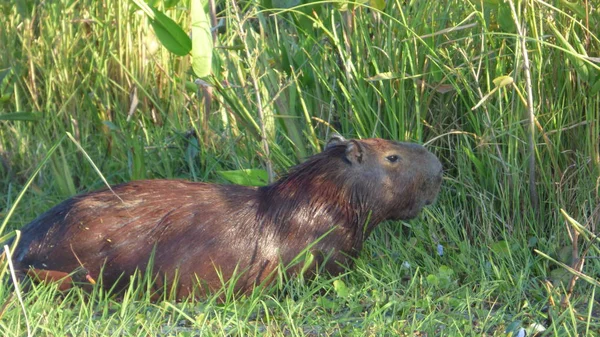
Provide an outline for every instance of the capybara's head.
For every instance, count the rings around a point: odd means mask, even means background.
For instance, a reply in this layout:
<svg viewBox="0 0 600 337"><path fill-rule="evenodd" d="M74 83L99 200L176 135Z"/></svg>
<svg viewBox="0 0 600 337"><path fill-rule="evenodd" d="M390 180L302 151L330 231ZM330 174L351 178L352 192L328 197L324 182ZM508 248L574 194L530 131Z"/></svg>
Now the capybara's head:
<svg viewBox="0 0 600 337"><path fill-rule="evenodd" d="M334 135L327 145L325 151L339 158L342 169L340 178L352 187L352 197L358 203L369 202L372 212L382 220L386 219L403 220L415 218L423 207L434 202L440 189L442 178L442 166L437 157L420 145L412 143L407 143L378 139L347 140L338 135Z"/></svg>

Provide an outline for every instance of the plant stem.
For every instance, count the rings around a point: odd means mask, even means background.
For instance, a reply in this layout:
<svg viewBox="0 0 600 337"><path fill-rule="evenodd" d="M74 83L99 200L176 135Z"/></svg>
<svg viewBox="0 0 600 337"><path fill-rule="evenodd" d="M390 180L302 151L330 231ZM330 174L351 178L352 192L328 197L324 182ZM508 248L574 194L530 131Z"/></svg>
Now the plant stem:
<svg viewBox="0 0 600 337"><path fill-rule="evenodd" d="M528 130L529 170L529 187L531 204L537 214L539 209L538 198L535 182L536 182L535 173L535 116L533 106L533 97L531 80L530 67L524 32L519 22L516 10L513 1L508 1L518 34L523 59L523 68L525 79L525 83L527 94L527 98Z"/></svg>

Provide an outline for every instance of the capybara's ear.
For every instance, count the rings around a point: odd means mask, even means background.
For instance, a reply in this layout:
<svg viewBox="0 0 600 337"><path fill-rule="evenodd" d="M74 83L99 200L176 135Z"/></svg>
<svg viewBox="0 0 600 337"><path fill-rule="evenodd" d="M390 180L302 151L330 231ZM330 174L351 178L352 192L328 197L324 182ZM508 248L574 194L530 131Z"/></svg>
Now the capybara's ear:
<svg viewBox="0 0 600 337"><path fill-rule="evenodd" d="M358 141L353 139L348 142L346 149L345 156L348 161L353 164L358 164L362 163L363 157L363 146Z"/></svg>
<svg viewBox="0 0 600 337"><path fill-rule="evenodd" d="M343 143L347 142L347 141L344 137L337 133L333 133L335 134L332 134L327 144L326 145L325 149L328 149L334 146L339 145Z"/></svg>

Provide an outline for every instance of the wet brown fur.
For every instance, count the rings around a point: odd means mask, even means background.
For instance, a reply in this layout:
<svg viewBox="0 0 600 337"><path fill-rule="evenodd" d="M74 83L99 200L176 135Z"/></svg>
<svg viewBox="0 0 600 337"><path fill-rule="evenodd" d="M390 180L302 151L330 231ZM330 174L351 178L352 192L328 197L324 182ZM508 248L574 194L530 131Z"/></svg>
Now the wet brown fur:
<svg viewBox="0 0 600 337"><path fill-rule="evenodd" d="M76 196L59 204L23 228L21 239L13 255L18 266L26 273L47 277L84 269L88 280L101 278L105 287L125 288L136 269L145 270L150 256L154 255L153 268L159 285L177 283L179 297L204 294L206 290L217 290L222 284L219 273L227 280L235 273L240 274L235 289L247 293L255 284L266 281L281 261L286 266L307 246L313 244L311 250L329 258L323 267L332 274L341 272L361 250L364 241L376 225L385 219L409 219L415 217L422 207L434 201L441 182L441 166L436 157L418 145L377 139L349 140L338 137L332 140L325 150L292 169L287 175L271 185L259 188L170 180L133 181L104 190ZM400 156L396 164L389 161L390 155ZM176 273L179 281L173 281Z"/></svg>

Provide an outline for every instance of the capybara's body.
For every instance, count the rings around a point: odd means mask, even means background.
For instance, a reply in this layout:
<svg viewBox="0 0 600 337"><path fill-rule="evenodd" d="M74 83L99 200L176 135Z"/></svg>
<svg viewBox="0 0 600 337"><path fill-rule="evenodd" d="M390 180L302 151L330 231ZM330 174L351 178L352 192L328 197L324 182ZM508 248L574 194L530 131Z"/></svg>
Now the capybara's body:
<svg viewBox="0 0 600 337"><path fill-rule="evenodd" d="M260 188L169 180L135 181L71 198L51 209L23 228L21 238L13 255L16 265L24 271L45 271L70 273L83 268L93 280L101 276L104 287L121 289L127 285L136 269L144 271L152 255L153 262L152 270L159 285L177 286L179 298L189 294L202 295L208 290L216 290L234 274L238 278L234 287L241 292L249 291L255 285L271 279L274 270L281 264L287 265L308 247L313 255L326 257L324 269L334 274L340 272L360 250L365 239L376 225L385 219L407 219L415 217L422 207L434 201L441 185L441 164L435 156L419 145L378 139L346 140L338 136L332 139L325 150L292 169L286 176L271 185Z"/></svg>

